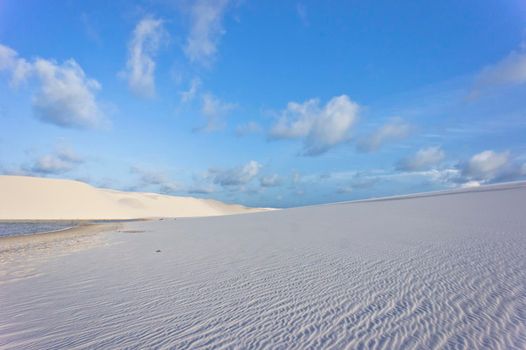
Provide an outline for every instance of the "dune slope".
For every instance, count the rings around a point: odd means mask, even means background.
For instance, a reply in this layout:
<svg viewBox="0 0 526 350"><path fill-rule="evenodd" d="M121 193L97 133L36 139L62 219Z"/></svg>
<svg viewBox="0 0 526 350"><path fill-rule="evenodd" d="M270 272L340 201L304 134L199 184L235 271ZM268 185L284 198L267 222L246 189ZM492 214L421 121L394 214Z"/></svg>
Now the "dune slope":
<svg viewBox="0 0 526 350"><path fill-rule="evenodd" d="M228 349L315 349L526 349L526 188L523 183L448 194L330 205L244 215L126 223L126 232L104 234L106 245L48 260L41 264L35 277L1 285L0 294L0 347L5 349L84 348Z"/></svg>
<svg viewBox="0 0 526 350"><path fill-rule="evenodd" d="M179 197L149 193L125 192L103 189L99 189L78 181L30 177L18 176L0 176L0 220L38 220L127 219L158 217L185 217L222 215L258 211L238 205L229 205L218 201L186 197Z"/></svg>

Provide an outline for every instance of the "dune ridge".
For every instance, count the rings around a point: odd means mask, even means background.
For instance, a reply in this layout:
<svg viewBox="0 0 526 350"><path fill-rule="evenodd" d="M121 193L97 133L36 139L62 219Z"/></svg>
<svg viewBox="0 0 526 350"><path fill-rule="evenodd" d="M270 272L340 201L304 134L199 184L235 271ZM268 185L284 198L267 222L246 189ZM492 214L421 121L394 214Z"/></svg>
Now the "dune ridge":
<svg viewBox="0 0 526 350"><path fill-rule="evenodd" d="M0 220L81 220L104 219L131 219L161 217L181 217L212 216L254 212L264 209L250 208L234 204L226 204L216 200L171 196L153 193L125 192L107 189L98 189L80 181L19 176L0 176Z"/></svg>

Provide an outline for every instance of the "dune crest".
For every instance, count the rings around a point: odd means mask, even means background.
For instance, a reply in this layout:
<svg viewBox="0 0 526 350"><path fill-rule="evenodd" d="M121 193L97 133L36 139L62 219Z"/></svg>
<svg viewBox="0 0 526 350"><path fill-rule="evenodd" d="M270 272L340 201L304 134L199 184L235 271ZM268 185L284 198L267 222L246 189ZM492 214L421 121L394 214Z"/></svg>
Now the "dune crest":
<svg viewBox="0 0 526 350"><path fill-rule="evenodd" d="M240 205L226 204L216 200L171 196L152 193L126 192L96 188L80 181L20 176L0 176L0 220L79 220L102 219L132 219L158 217L186 217L226 215L259 211L263 209L248 208Z"/></svg>

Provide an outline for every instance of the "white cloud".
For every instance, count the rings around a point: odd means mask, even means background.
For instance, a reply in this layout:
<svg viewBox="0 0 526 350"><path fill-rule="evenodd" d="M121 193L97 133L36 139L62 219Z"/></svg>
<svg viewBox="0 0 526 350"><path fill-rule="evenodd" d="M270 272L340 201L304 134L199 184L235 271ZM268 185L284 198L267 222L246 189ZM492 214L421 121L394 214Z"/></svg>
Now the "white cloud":
<svg viewBox="0 0 526 350"><path fill-rule="evenodd" d="M211 179L213 183L222 186L240 186L248 184L249 182L257 176L261 168L261 164L256 161L252 160L241 167L228 169L209 169L207 174L207 178Z"/></svg>
<svg viewBox="0 0 526 350"><path fill-rule="evenodd" d="M32 66L28 61L23 58L18 57L18 53L14 50L4 45L0 44L0 71L8 71L11 73L11 77L10 84L15 87L25 80L29 75L31 71Z"/></svg>
<svg viewBox="0 0 526 350"><path fill-rule="evenodd" d="M199 88L201 85L201 80L198 78L193 78L190 83L190 88L186 91L181 92L181 102L186 103L192 101L195 97Z"/></svg>
<svg viewBox="0 0 526 350"><path fill-rule="evenodd" d="M518 161L518 159L513 159L508 151L498 152L487 150L474 155L466 161L458 163L454 168L434 169L424 171L410 172L405 174L421 174L429 177L435 182L446 184L452 186L470 187L482 185L482 184L517 180L525 177L526 173Z"/></svg>
<svg viewBox="0 0 526 350"><path fill-rule="evenodd" d="M345 95L332 98L324 107L320 107L320 102L317 98L308 100L303 103L290 102L282 113L276 124L271 129L269 135L270 139L303 139L304 145L303 150L303 154L313 156L321 154L333 147L349 140L350 136L349 134L350 130L355 123L358 117L359 106Z"/></svg>
<svg viewBox="0 0 526 350"><path fill-rule="evenodd" d="M12 85L17 85L34 76L39 83L37 93L33 96L32 105L37 116L42 120L59 126L68 127L88 128L100 126L105 120L104 115L95 97L96 92L102 88L96 80L88 78L80 65L75 60L70 59L61 64L51 60L39 58L31 62L19 57L16 51L0 44L0 70L10 71L12 75L11 81Z"/></svg>
<svg viewBox="0 0 526 350"><path fill-rule="evenodd" d="M197 62L203 64L208 64L215 55L217 51L217 46L220 39L225 32L222 25L222 21L229 2L228 0L195 0L190 7L190 29L184 49L185 53L191 62Z"/></svg>
<svg viewBox="0 0 526 350"><path fill-rule="evenodd" d="M274 187L278 186L282 183L282 179L276 174L274 174L270 175L264 176L260 178L260 185L263 187Z"/></svg>
<svg viewBox="0 0 526 350"><path fill-rule="evenodd" d="M487 150L480 153L476 154L466 163L462 169L462 172L464 176L471 180L477 180L488 181L493 179L500 175L502 175L510 161L509 156L509 152L505 152L497 153L491 150Z"/></svg>
<svg viewBox="0 0 526 350"><path fill-rule="evenodd" d="M440 147L436 146L421 149L413 156L400 161L397 168L404 171L414 171L425 170L433 167L438 165L445 157L445 153Z"/></svg>
<svg viewBox="0 0 526 350"><path fill-rule="evenodd" d="M36 173L51 174L57 174L66 172L72 169L72 164L64 161L58 157L54 155L45 155L38 159L32 167L31 170Z"/></svg>
<svg viewBox="0 0 526 350"><path fill-rule="evenodd" d="M461 187L462 188L471 188L480 187L481 185L482 184L478 181L476 181L472 180L462 184Z"/></svg>
<svg viewBox="0 0 526 350"><path fill-rule="evenodd" d="M225 127L225 122L223 119L224 116L237 107L236 104L224 102L210 93L205 93L202 98L202 106L201 111L203 115L206 119L206 124L203 126L196 129L197 131L201 131L210 132L219 130Z"/></svg>
<svg viewBox="0 0 526 350"><path fill-rule="evenodd" d="M101 87L99 83L95 80L87 78L81 67L73 60L68 60L61 65L49 60L37 59L33 65L33 70L40 82L40 89L33 99L33 107L37 115L44 121L64 127L99 127L104 120L103 114L95 98L95 94Z"/></svg>
<svg viewBox="0 0 526 350"><path fill-rule="evenodd" d="M357 145L358 150L364 152L373 152L379 150L385 143L403 139L407 137L410 133L413 127L399 118L393 118L387 123L368 136L360 139Z"/></svg>
<svg viewBox="0 0 526 350"><path fill-rule="evenodd" d="M163 20L148 17L144 17L136 26L133 32L132 38L128 46L128 56L126 64L126 68L122 75L127 79L130 90L137 95L143 97L153 97L155 94L155 70L156 64L154 60L163 38L166 34L163 28Z"/></svg>
<svg viewBox="0 0 526 350"><path fill-rule="evenodd" d="M59 148L53 153L42 156L35 161L31 166L26 169L29 173L44 175L56 175L65 173L71 171L84 162L82 158L69 148L63 147Z"/></svg>
<svg viewBox="0 0 526 350"><path fill-rule="evenodd" d="M19 59L16 51L4 45L0 45L0 70L11 70L14 65L15 65L17 60Z"/></svg>
<svg viewBox="0 0 526 350"><path fill-rule="evenodd" d="M482 89L498 86L521 84L526 82L526 52L522 50L520 51L514 51L500 61L493 65L490 65L486 67L480 72L476 78L474 89L471 93L472 97L476 96Z"/></svg>
<svg viewBox="0 0 526 350"><path fill-rule="evenodd" d="M236 126L236 135L239 136L245 136L249 134L252 134L261 132L262 130L261 126L256 122L252 121Z"/></svg>

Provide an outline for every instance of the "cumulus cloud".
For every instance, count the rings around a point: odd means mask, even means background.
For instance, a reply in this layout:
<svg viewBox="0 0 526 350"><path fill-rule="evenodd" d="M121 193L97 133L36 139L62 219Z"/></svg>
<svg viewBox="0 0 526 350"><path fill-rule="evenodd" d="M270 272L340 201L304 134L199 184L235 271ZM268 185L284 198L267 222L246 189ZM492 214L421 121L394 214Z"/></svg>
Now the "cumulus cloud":
<svg viewBox="0 0 526 350"><path fill-rule="evenodd" d="M236 104L224 102L210 93L205 93L202 98L202 104L201 111L203 115L206 119L205 125L194 130L201 131L210 132L219 130L225 127L226 123L223 119L224 116L236 108L237 106Z"/></svg>
<svg viewBox="0 0 526 350"><path fill-rule="evenodd" d="M471 157L471 159L462 166L462 174L467 178L471 180L476 180L489 181L503 174L507 169L510 163L510 155L507 151L499 153L490 150L486 150Z"/></svg>
<svg viewBox="0 0 526 350"><path fill-rule="evenodd" d="M303 139L303 155L314 156L324 153L333 147L349 140L350 138L349 132L356 121L358 117L359 106L345 95L341 95L331 99L325 106L321 107L319 99L312 99L308 100L303 103L290 102L285 109L276 123L271 129L269 135L269 139Z"/></svg>
<svg viewBox="0 0 526 350"><path fill-rule="evenodd" d="M260 183L261 187L275 187L281 185L282 181L281 176L280 178L277 174L274 174L270 175L264 176L260 178Z"/></svg>
<svg viewBox="0 0 526 350"><path fill-rule="evenodd" d="M258 133L262 131L262 127L256 122L252 121L246 123L238 125L236 128L236 134L238 137L245 136L249 134L253 134Z"/></svg>
<svg viewBox="0 0 526 350"><path fill-rule="evenodd" d="M62 147L57 149L54 153L47 154L40 157L30 166L26 167L25 171L32 174L43 175L57 175L69 172L85 161L69 148Z"/></svg>
<svg viewBox="0 0 526 350"><path fill-rule="evenodd" d="M80 65L75 60L70 59L61 64L54 61L38 58L31 62L19 57L16 51L0 44L0 70L5 70L11 73L11 85L18 85L31 77L35 77L38 82L37 91L32 100L32 106L35 113L42 121L64 127L90 128L101 126L105 120L104 114L97 101L95 95L102 87L96 80L88 78Z"/></svg>
<svg viewBox="0 0 526 350"><path fill-rule="evenodd" d="M130 90L135 94L142 97L153 97L155 94L155 66L156 68L155 58L159 49L162 40L166 34L163 28L163 21L150 17L145 17L139 21L134 30L128 46L128 56L125 70L122 74L127 80Z"/></svg>
<svg viewBox="0 0 526 350"><path fill-rule="evenodd" d="M17 86L27 78L31 72L32 66L26 59L19 57L16 51L4 45L0 44L0 71L7 71L11 73L11 78L10 83L13 87Z"/></svg>
<svg viewBox="0 0 526 350"><path fill-rule="evenodd" d="M184 48L184 52L191 62L197 62L203 64L208 64L215 55L217 51L217 46L220 39L225 33L222 23L225 12L229 4L229 0L195 0L192 4L189 10L190 14L190 30Z"/></svg>
<svg viewBox="0 0 526 350"><path fill-rule="evenodd" d="M415 171L426 170L438 165L445 157L445 153L441 148L437 146L429 147L418 150L416 154L410 157L401 160L398 164L397 169L404 171Z"/></svg>
<svg viewBox="0 0 526 350"><path fill-rule="evenodd" d="M477 76L475 81L475 85L470 96L475 97L483 89L499 86L522 84L526 82L526 51L522 50L520 51L514 51L500 61L493 65L490 65L484 68Z"/></svg>
<svg viewBox="0 0 526 350"><path fill-rule="evenodd" d="M207 174L207 178L209 178L213 183L224 187L233 186L241 186L247 184L258 175L262 165L256 161L253 160L240 167L233 168L229 169L209 169Z"/></svg>
<svg viewBox="0 0 526 350"><path fill-rule="evenodd" d="M99 83L95 80L87 78L81 67L73 60L68 60L61 65L49 60L37 59L33 65L33 71L40 81L40 89L33 99L33 107L38 117L42 120L59 126L87 128L100 126L103 121L103 114L95 98L95 94L101 87Z"/></svg>
<svg viewBox="0 0 526 350"><path fill-rule="evenodd" d="M403 139L409 136L413 126L399 118L393 118L387 123L368 136L360 139L357 144L357 149L362 152L373 152L378 150L386 143Z"/></svg>
<svg viewBox="0 0 526 350"><path fill-rule="evenodd" d="M399 173L394 176L409 176L414 175L427 177L433 182L442 184L454 187L459 186L463 188L480 186L484 184L518 180L526 177L526 169L519 161L519 159L512 157L510 151L496 152L490 149L479 153L475 154L465 161L459 162L452 167L439 169L435 168L427 170L419 170L406 173Z"/></svg>

